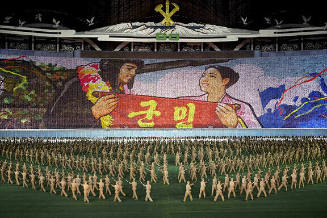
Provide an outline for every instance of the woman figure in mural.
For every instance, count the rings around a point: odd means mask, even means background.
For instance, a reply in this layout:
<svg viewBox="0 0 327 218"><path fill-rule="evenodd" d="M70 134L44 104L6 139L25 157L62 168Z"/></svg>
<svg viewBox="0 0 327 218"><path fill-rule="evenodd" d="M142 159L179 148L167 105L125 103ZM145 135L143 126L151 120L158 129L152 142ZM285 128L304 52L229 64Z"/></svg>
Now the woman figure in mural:
<svg viewBox="0 0 327 218"><path fill-rule="evenodd" d="M224 126L228 128L261 128L262 126L257 118L251 105L245 102L236 99L230 96L226 92L226 90L237 82L239 78L239 74L232 69L228 67L216 65L207 67L200 78L199 83L201 89L205 94L198 96L192 96L182 97L179 99L185 99L205 101L217 103L216 112L215 110L217 116Z"/></svg>
<svg viewBox="0 0 327 218"><path fill-rule="evenodd" d="M66 83L59 95L48 109L44 119L45 128L98 128L96 127L108 128L112 123L112 118L110 114L117 106L119 100L115 94L122 93L131 94L131 88L133 87L134 79L138 69L142 67L144 63L140 60L132 60L122 59L118 60L112 59L104 59L97 63L89 64L85 66L81 66L77 68L78 77L72 79ZM108 92L108 95L102 96L102 92Z"/></svg>

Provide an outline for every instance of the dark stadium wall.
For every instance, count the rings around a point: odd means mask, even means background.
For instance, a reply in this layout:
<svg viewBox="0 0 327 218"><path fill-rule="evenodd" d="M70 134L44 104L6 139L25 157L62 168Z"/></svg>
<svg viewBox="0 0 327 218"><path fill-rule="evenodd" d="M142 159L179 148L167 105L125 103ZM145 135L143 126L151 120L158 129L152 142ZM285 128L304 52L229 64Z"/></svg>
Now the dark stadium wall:
<svg viewBox="0 0 327 218"><path fill-rule="evenodd" d="M187 1L177 0L172 1L180 6L180 11L175 15L175 18L178 22L189 23L193 22L198 23L203 23L227 26L234 26L240 22L240 16L244 16L245 12L250 12L251 6L251 1L248 0L244 1L237 0L227 1L204 0L204 1L191 0ZM153 1L151 0L133 1L120 0L116 1L112 1L109 7L111 12L108 20L110 25L127 22L134 22L138 21L143 22L161 22L162 16L154 11L155 6L159 4L165 4L165 0L157 0Z"/></svg>
<svg viewBox="0 0 327 218"><path fill-rule="evenodd" d="M261 28L266 28L275 25L275 18L279 21L283 20L283 24L302 23L303 21L302 16L311 17L310 25L323 26L327 19L324 9L319 2L311 2L307 1L297 2L277 0L273 1L247 0L189 0L185 1L179 0L175 0L171 3L177 3L180 7L180 11L174 15L176 22L191 23L204 23L232 27L251 29L257 30ZM22 2L8 1L0 7L0 19L3 21L5 17L12 17L11 24L18 24L19 18L29 24L35 22L35 15L39 13L43 15L43 22L52 23L52 17L60 20L62 25L80 31L91 29L86 20L95 17L93 28L95 28L127 22L160 22L162 16L154 11L155 6L159 4L165 4L165 0L111 0L113 1L102 0L81 2L76 0L67 1L59 0L52 4L44 1L26 1ZM271 22L268 26L264 17L270 18ZM246 24L243 23L241 17L247 18Z"/></svg>
<svg viewBox="0 0 327 218"><path fill-rule="evenodd" d="M127 22L159 22L163 19L160 14L154 11L155 6L159 4L165 4L165 0L117 0L111 1L103 0L82 2L76 1L68 1L58 0L55 4L51 4L36 1L30 2L22 2L18 4L10 2L0 8L1 13L0 18L7 16L13 16L12 22L16 22L19 19L23 19L28 23L35 22L34 15L41 12L44 16L43 21L50 20L54 17L61 20L61 24L75 29L79 29L83 26L85 18L95 17L95 26L98 27L117 24ZM174 15L177 22L190 23L205 23L231 27L242 24L240 16L251 16L255 14L253 4L250 0L202 0L204 1L192 0L185 1L179 0L170 1L180 6L180 11Z"/></svg>

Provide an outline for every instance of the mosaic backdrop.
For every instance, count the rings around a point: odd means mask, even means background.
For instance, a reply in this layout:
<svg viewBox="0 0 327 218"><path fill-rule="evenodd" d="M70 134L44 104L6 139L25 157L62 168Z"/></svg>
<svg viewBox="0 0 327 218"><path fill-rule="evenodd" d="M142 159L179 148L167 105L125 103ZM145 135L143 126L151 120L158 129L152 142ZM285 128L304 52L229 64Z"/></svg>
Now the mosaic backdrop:
<svg viewBox="0 0 327 218"><path fill-rule="evenodd" d="M136 59L88 59L63 57L17 56L0 54L0 128L5 129L68 129L83 128L327 128L327 104L326 65L327 55L268 57L248 58L229 60L200 59L180 60L172 59L162 60L146 59L142 60Z"/></svg>

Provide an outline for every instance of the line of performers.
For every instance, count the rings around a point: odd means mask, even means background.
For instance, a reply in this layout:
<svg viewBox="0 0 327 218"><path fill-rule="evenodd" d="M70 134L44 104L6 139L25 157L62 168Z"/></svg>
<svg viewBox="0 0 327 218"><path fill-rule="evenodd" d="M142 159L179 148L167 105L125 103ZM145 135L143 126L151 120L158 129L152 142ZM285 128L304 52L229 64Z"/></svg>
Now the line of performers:
<svg viewBox="0 0 327 218"><path fill-rule="evenodd" d="M73 171L67 175L63 169L61 173L56 170L51 171L47 165L44 172L40 166L38 166L36 174L32 163L28 170L25 162L20 168L20 162L16 162L16 167L13 171L13 164L5 159L1 166L1 182L12 184L21 185L26 188L31 185L32 189L36 190L36 184L38 181L39 189L46 193L45 182L49 188L49 192L55 194L58 187L61 191L59 195L68 197L67 191L71 191L73 199L77 200L77 194L81 194L80 187L84 188L83 189L84 202L88 203L90 194L97 196L101 199L106 199L105 194L111 195L110 187L114 188L114 196L113 201L121 202L120 195L126 196L123 190L123 182L120 176L112 185L111 180L108 173L102 178L95 174L88 176L84 173L81 177ZM272 192L276 193L283 188L287 191L290 180L290 189L304 187L305 182L309 184L320 183L324 182L327 177L327 167L324 159L320 165L317 160L313 169L311 161L308 162L307 173L304 163L300 163L300 169L299 174L297 164L294 164L292 172L289 179L289 169L287 165L280 176L281 171L278 165L273 173L269 167L264 176L261 178L261 170L257 171L252 180L250 171L241 178L239 172L236 173L235 179L226 174L223 184L215 174L212 179L211 193L212 197L216 191L214 199L215 202L220 197L223 201L225 200L224 193L227 193L228 200L232 194L235 199L238 188L240 196L245 191L245 201L250 197L253 201L253 193L256 188L258 197L264 195L265 197ZM145 178L140 178L137 182L135 176L130 182L125 180L131 186L133 199L138 200L137 189L138 183L142 184L146 191L145 201L153 201L151 197L151 184L149 179L144 184ZM179 183L186 183L184 201L189 197L191 201L193 200L192 193L192 189L193 183L186 181L184 168L182 163L180 163L177 179ZM206 198L206 187L208 182L202 176L200 183L199 198ZM169 185L168 169L168 165L164 164L166 173L163 173L163 184ZM157 183L157 178L151 173L151 182ZM197 181L197 177L191 179ZM97 189L98 194L94 193Z"/></svg>
<svg viewBox="0 0 327 218"><path fill-rule="evenodd" d="M107 194L111 195L110 189L114 189L114 201L121 202L120 195L127 196L123 191L123 183L131 185L133 199L138 199L137 189L139 183L145 188L145 201L152 202L151 193L151 185L158 182L157 173L162 174L162 185L169 185L171 180L175 180L176 174L169 175L168 164L170 168L178 169L177 181L185 184L184 202L188 199L192 200L192 186L199 185L199 198L206 197L206 186L210 179L212 200L217 201L219 197L224 201L226 195L229 200L231 195L235 198L237 192L241 195L245 192L244 200L253 199L254 190L258 197L283 189L287 190L290 181L290 188L304 187L304 183L322 183L327 177L327 168L325 163L326 153L326 141L304 138L279 141L273 139L259 140L254 139L248 140L235 139L228 141L172 141L130 142L126 143L107 141L89 141L52 142L29 139L22 141L0 141L0 164L1 182L26 186L30 185L35 191L37 182L40 190L46 192L46 186L50 193L56 194L59 188L62 196L68 196L67 192L71 192L72 197L77 201L77 196L81 195L80 188L83 187L83 200L88 203L90 195L105 199ZM125 179L129 174L129 182ZM289 165L293 168L290 173ZM150 175L146 178L147 170ZM25 163L31 164L28 168ZM210 175L206 176L209 170ZM188 172L188 179L185 178ZM265 172L260 170L265 168ZM115 181L112 185L111 180ZM57 170L61 168L61 172Z"/></svg>

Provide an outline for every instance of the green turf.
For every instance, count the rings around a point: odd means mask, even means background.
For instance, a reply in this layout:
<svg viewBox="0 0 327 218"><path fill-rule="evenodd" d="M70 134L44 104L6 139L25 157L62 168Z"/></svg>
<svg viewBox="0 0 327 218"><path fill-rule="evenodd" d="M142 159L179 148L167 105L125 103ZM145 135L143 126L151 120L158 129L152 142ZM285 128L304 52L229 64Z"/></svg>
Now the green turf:
<svg viewBox="0 0 327 218"><path fill-rule="evenodd" d="M153 203L143 201L145 193L140 188L138 201L132 200L131 197L122 197L123 203L112 203L113 196L106 200L100 200L90 199L90 204L85 204L80 198L77 202L71 198L60 197L60 194L54 195L51 194L6 184L0 184L0 217L5 218L18 217L16 218L29 217L53 217L68 218L77 217L79 218L88 217L174 217L178 218L183 217L272 217L327 217L327 184L306 185L304 189L299 189L286 192L282 191L276 195L273 194L267 198L253 199L255 200L246 202L240 198L221 201L214 203L211 196L206 199L196 199L199 190L195 186L192 191L195 198L193 202L182 202L184 190L184 185L175 183L171 185L158 185L153 188L152 193ZM127 195L130 195L129 189L125 187Z"/></svg>

